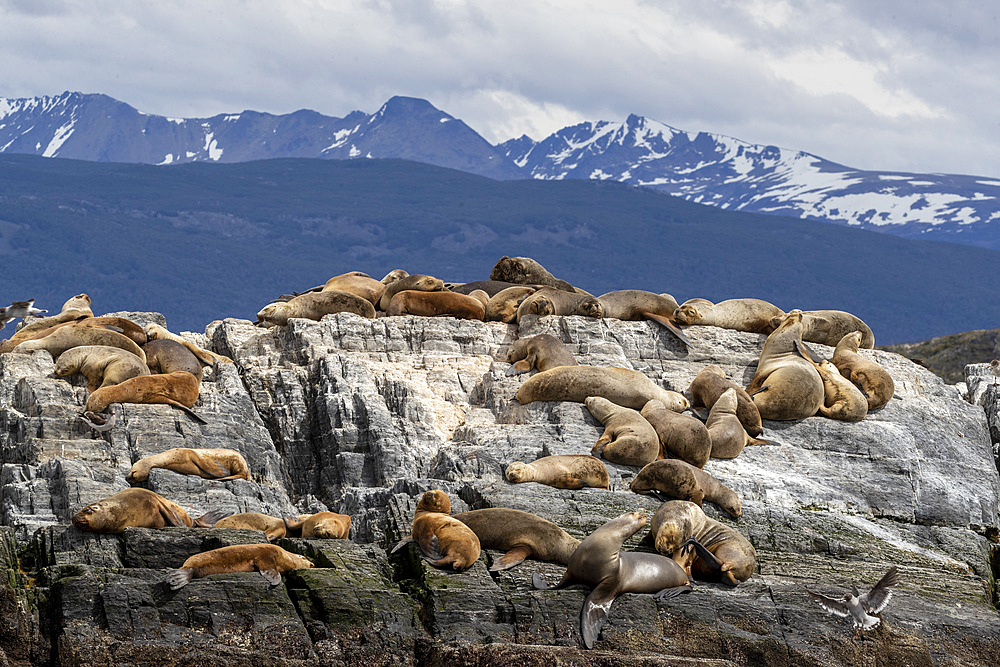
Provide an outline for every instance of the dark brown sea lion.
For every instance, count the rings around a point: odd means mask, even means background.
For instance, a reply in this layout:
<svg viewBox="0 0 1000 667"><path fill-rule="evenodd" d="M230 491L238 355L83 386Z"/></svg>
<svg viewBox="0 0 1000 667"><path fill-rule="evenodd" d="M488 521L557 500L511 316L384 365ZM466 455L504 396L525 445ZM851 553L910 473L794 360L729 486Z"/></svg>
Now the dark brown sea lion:
<svg viewBox="0 0 1000 667"><path fill-rule="evenodd" d="M654 461L645 466L635 477L630 484L630 488L634 493L655 495L662 499L675 499L688 500L700 506L704 500L715 503L735 519L739 519L741 515L741 502L735 491L719 482L709 473L678 459L666 459Z"/></svg>
<svg viewBox="0 0 1000 667"><path fill-rule="evenodd" d="M752 396L762 418L776 420L791 420L802 419L815 415L823 403L825 394L822 380L812 364L800 356L795 343L802 343L802 311L792 310L765 341L755 374L747 390ZM756 394L766 384L768 389Z"/></svg>
<svg viewBox="0 0 1000 667"><path fill-rule="evenodd" d="M177 504L149 490L140 488L130 488L86 506L73 516L72 522L75 527L82 531L105 533L120 533L127 527L139 527L159 529L169 526L184 527L211 527L220 517L221 512L209 512L193 521L185 510Z"/></svg>
<svg viewBox="0 0 1000 667"><path fill-rule="evenodd" d="M556 278L540 264L533 259L525 257L511 257L503 256L492 269L490 276L491 280L500 281L518 284L551 286L564 291L572 292L577 291L570 283Z"/></svg>
<svg viewBox="0 0 1000 667"><path fill-rule="evenodd" d="M187 348L174 340L164 339L150 341L143 346L143 350L146 355L146 363L152 373L167 374L177 371L185 371L191 373L200 381L203 374L203 366L200 360Z"/></svg>
<svg viewBox="0 0 1000 667"><path fill-rule="evenodd" d="M649 400L658 399L669 409L680 412L690 407L687 399L680 393L664 389L656 384L640 371L622 368L578 365L558 367L540 372L523 383L514 397L523 405L536 401L565 401L584 402L589 396L601 396L619 405L637 410L642 408Z"/></svg>
<svg viewBox="0 0 1000 667"><path fill-rule="evenodd" d="M533 369L543 371L562 366L578 366L577 362L564 343L556 337L550 334L540 334L532 337L519 339L512 344L507 353L506 360L513 365L505 372L508 376L526 373Z"/></svg>
<svg viewBox="0 0 1000 667"><path fill-rule="evenodd" d="M150 374L147 365L133 353L116 347L102 346L81 346L69 349L60 355L55 364L55 375L59 377L80 373L88 380L87 391L92 392L103 387L117 384L133 377Z"/></svg>
<svg viewBox="0 0 1000 667"><path fill-rule="evenodd" d="M241 572L259 572L273 587L281 584L281 574L292 569L302 569L314 567L313 563L303 556L291 553L273 544L244 544L223 547L191 556L183 564L180 568L167 570L166 581L173 591L185 586L194 578L199 578L217 574Z"/></svg>
<svg viewBox="0 0 1000 667"><path fill-rule="evenodd" d="M847 378L863 391L867 399L869 411L883 407L893 397L895 390L894 382L890 374L881 366L875 362L862 356L858 351L861 346L862 332L853 332L844 336L837 345L832 358L833 363L843 376Z"/></svg>
<svg viewBox="0 0 1000 667"><path fill-rule="evenodd" d="M481 552L479 540L475 533L463 523L450 516L450 500L445 492L438 490L429 490L423 495L416 508L411 535L399 541L390 553L394 553L409 542L416 542L424 559L436 567L450 567L457 571L462 571L471 567L479 557Z"/></svg>
<svg viewBox="0 0 1000 667"><path fill-rule="evenodd" d="M571 536L554 523L528 512L505 508L487 508L458 514L453 517L465 524L477 535L482 548L501 550L506 552L489 570L496 571L506 570L520 563L527 558L558 563L565 565L581 541Z"/></svg>
<svg viewBox="0 0 1000 667"><path fill-rule="evenodd" d="M222 448L201 449L183 448L172 448L157 454L145 457L133 464L126 479L131 483L145 481L149 476L151 469L158 468L169 470L180 474L197 476L206 479L225 481L236 479L250 479L248 464L243 456L235 450Z"/></svg>
<svg viewBox="0 0 1000 667"><path fill-rule="evenodd" d="M552 455L539 458L528 464L518 461L513 462L504 470L507 480L514 483L536 482L557 488L576 489L586 487L609 489L609 475L606 467L600 459L590 455Z"/></svg>

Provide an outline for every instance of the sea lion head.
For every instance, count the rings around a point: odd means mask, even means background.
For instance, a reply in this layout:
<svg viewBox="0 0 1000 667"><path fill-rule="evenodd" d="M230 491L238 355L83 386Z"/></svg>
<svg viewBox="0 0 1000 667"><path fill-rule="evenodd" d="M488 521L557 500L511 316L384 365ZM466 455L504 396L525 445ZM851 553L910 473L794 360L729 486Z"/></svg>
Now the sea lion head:
<svg viewBox="0 0 1000 667"><path fill-rule="evenodd" d="M581 315L594 318L603 318L604 314L604 305L596 298L583 300L577 308L577 312Z"/></svg>
<svg viewBox="0 0 1000 667"><path fill-rule="evenodd" d="M425 492L418 503L416 511L445 513L450 514L451 509L450 500L447 494L443 491L435 489Z"/></svg>
<svg viewBox="0 0 1000 667"><path fill-rule="evenodd" d="M530 481L530 470L524 462L519 461L515 461L508 466L505 472L506 479L513 483L520 483Z"/></svg>
<svg viewBox="0 0 1000 667"><path fill-rule="evenodd" d="M543 295L539 295L531 300L528 304L527 311L528 314L535 314L541 316L547 316L555 314L555 307L552 301L547 297Z"/></svg>
<svg viewBox="0 0 1000 667"><path fill-rule="evenodd" d="M785 330L802 322L803 312L799 309L793 309L783 316L779 315L772 317L770 323L774 331Z"/></svg>
<svg viewBox="0 0 1000 667"><path fill-rule="evenodd" d="M625 513L606 523L604 527L610 529L616 536L620 536L623 541L638 531L647 524L648 519L645 513L640 511Z"/></svg>
<svg viewBox="0 0 1000 667"><path fill-rule="evenodd" d="M696 306L691 304L684 304L675 309L672 318L681 324L694 324L700 321L702 316L700 312Z"/></svg>
<svg viewBox="0 0 1000 667"><path fill-rule="evenodd" d="M72 523L79 530L90 532L109 532L108 528L120 526L122 522L117 520L117 515L121 508L114 504L108 504L103 501L99 501L86 506L72 517Z"/></svg>
<svg viewBox="0 0 1000 667"><path fill-rule="evenodd" d="M314 568L315 566L310 560L301 555L285 551L282 555L282 559L285 560L288 566L283 570L300 569L305 569Z"/></svg>
<svg viewBox="0 0 1000 667"><path fill-rule="evenodd" d="M858 331L853 332L845 335L841 340L841 344L844 344L849 351L858 352L862 339L862 332Z"/></svg>
<svg viewBox="0 0 1000 667"><path fill-rule="evenodd" d="M311 536L316 538L325 539L344 539L349 535L351 520L349 516L345 515L341 515L330 512L328 513L321 513L320 519L313 524L311 531Z"/></svg>
<svg viewBox="0 0 1000 667"><path fill-rule="evenodd" d="M442 291L446 289L443 280L427 275L408 276L414 280L408 289L420 291Z"/></svg>
<svg viewBox="0 0 1000 667"><path fill-rule="evenodd" d="M283 303L279 302L277 303L272 303L265 306L257 313L257 321L271 321L277 318L280 311L287 307Z"/></svg>
<svg viewBox="0 0 1000 667"><path fill-rule="evenodd" d="M386 285L388 285L401 279L409 276L410 274L406 271L402 269L396 269L391 271L382 278L380 282Z"/></svg>

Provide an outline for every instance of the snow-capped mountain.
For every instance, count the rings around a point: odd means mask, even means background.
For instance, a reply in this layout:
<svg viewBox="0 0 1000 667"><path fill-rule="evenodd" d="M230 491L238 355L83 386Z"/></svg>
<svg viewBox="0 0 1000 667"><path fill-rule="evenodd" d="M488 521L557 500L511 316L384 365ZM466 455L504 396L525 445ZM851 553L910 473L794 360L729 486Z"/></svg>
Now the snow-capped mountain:
<svg viewBox="0 0 1000 667"><path fill-rule="evenodd" d="M252 111L200 119L178 119L146 114L104 95L67 92L55 97L0 99L0 151L103 162L132 162L163 165L197 161L236 162L283 157L303 157L345 159L360 157L407 159L501 179L522 178L520 172L495 148L465 124L418 98L393 97L372 115L357 110L342 118L328 117L307 109L280 116Z"/></svg>
<svg viewBox="0 0 1000 667"><path fill-rule="evenodd" d="M728 209L830 221L911 237L927 238L1000 248L1000 179L955 175L860 171L803 152L755 144L720 135L685 132L633 114L623 123L587 122L565 128L536 143L524 135L498 146L518 166L536 179L608 179L648 187L695 202Z"/></svg>

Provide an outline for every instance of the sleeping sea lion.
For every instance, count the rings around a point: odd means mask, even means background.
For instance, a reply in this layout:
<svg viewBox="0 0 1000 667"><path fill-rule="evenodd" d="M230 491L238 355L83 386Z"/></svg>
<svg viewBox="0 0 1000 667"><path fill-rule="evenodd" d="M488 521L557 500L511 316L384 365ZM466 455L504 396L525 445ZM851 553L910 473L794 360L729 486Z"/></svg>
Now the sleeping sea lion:
<svg viewBox="0 0 1000 667"><path fill-rule="evenodd" d="M515 399L523 405L536 401L565 401L584 402L589 396L601 396L619 405L639 411L649 400L658 399L669 409L680 412L690 407L687 399L680 393L663 389L641 372L626 368L576 365L556 367L536 374L523 383L516 393Z"/></svg>
<svg viewBox="0 0 1000 667"><path fill-rule="evenodd" d="M242 544L223 547L194 555L188 558L180 568L167 570L166 581L172 590L177 590L185 586L194 578L199 578L217 574L241 572L259 572L272 587L281 584L281 574L292 569L302 569L314 567L313 563L303 556L291 553L273 544Z"/></svg>
<svg viewBox="0 0 1000 667"><path fill-rule="evenodd" d="M218 511L208 512L197 519L192 520L185 510L177 504L149 490L140 488L129 488L84 507L72 517L72 523L77 529L89 532L108 533L120 533L127 527L139 527L159 529L169 526L182 527L212 527L222 513Z"/></svg>
<svg viewBox="0 0 1000 667"><path fill-rule="evenodd" d="M145 481L153 468L167 469L180 474L197 476L205 479L224 481L239 479L250 479L248 464L243 456L235 450L222 448L201 449L183 448L172 448L157 454L145 457L133 464L125 480L131 483Z"/></svg>
<svg viewBox="0 0 1000 667"><path fill-rule="evenodd" d="M520 461L512 462L505 470L505 478L512 483L536 482L557 488L570 489L579 489L585 487L609 489L609 476L606 466L599 458L589 455L549 455L526 464Z"/></svg>
<svg viewBox="0 0 1000 667"><path fill-rule="evenodd" d="M651 462L641 469L630 484L630 489L637 494L650 494L662 499L675 499L688 500L700 506L704 500L714 503L735 519L739 519L741 515L741 502L735 491L719 482L709 473L678 459L664 459Z"/></svg>
<svg viewBox="0 0 1000 667"><path fill-rule="evenodd" d="M857 331L845 335L837 345L832 358L833 363L843 376L847 378L862 390L867 399L869 411L883 407L893 397L895 390L894 382L890 374L876 362L862 356L859 351L863 332Z"/></svg>
<svg viewBox="0 0 1000 667"><path fill-rule="evenodd" d="M639 412L653 427L658 437L661 447L661 456L666 458L668 454L675 456L698 468L703 468L710 458L712 449L711 439L705 424L694 417L668 409L661 401L654 399L647 402Z"/></svg>
<svg viewBox="0 0 1000 667"><path fill-rule="evenodd" d="M335 290L303 294L285 302L271 303L265 306L257 314L258 321L284 326L290 318L304 318L318 321L325 315L342 312L350 312L366 318L375 318L375 309L371 302L354 294Z"/></svg>
<svg viewBox="0 0 1000 667"><path fill-rule="evenodd" d="M759 299L746 298L730 299L716 303L700 298L685 301L674 311L673 316L678 323L692 325L714 326L734 330L754 333L767 334L773 331L772 318L784 316L784 311L770 303Z"/></svg>
<svg viewBox="0 0 1000 667"><path fill-rule="evenodd" d="M554 523L528 512L505 508L487 508L457 514L453 517L465 524L477 535L482 548L501 550L507 552L492 565L490 571L502 571L515 566L527 558L558 563L565 565L580 542Z"/></svg>
<svg viewBox="0 0 1000 667"><path fill-rule="evenodd" d="M595 444L590 453L594 456L600 456L611 462L626 465L642 467L656 459L660 454L660 443L656 432L646 419L636 410L618 405L600 396L591 396L584 401L591 414L605 426L605 431Z"/></svg>
<svg viewBox="0 0 1000 667"><path fill-rule="evenodd" d="M543 371L562 366L578 366L577 362L564 343L556 337L550 334L540 334L532 337L518 339L509 348L506 356L507 362L512 364L505 374L509 376L526 373L533 369Z"/></svg>
<svg viewBox="0 0 1000 667"><path fill-rule="evenodd" d="M55 362L55 375L59 377L80 373L88 379L87 392L93 392L100 388L117 384L133 377L150 374L148 367L140 358L131 352L120 348L100 345L72 347L61 354Z"/></svg>

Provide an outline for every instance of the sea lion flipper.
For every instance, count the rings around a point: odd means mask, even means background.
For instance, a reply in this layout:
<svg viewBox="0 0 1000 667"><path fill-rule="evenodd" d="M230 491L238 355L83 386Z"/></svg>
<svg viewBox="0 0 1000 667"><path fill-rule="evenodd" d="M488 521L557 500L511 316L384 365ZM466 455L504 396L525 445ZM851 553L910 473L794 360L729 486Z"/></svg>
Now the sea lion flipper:
<svg viewBox="0 0 1000 667"><path fill-rule="evenodd" d="M266 570L259 570L259 572L267 581L272 588L281 584L281 576L279 572L275 569L268 569Z"/></svg>
<svg viewBox="0 0 1000 667"><path fill-rule="evenodd" d="M691 584L679 586L670 588L666 588L652 595L654 598L659 601L670 599L684 593L693 591Z"/></svg>
<svg viewBox="0 0 1000 667"><path fill-rule="evenodd" d="M435 565L439 565L444 558L444 554L441 552L437 535L431 535L429 540L426 546L418 543L422 553L422 557L427 561Z"/></svg>
<svg viewBox="0 0 1000 667"><path fill-rule="evenodd" d="M691 407L689 408L693 415L702 421L707 421L711 412L707 408L703 407Z"/></svg>
<svg viewBox="0 0 1000 667"><path fill-rule="evenodd" d="M544 579L539 572L535 571L532 576L532 584L535 589L540 590L548 590L552 588Z"/></svg>
<svg viewBox="0 0 1000 667"><path fill-rule="evenodd" d="M490 571L502 571L515 566L522 562L526 558L532 554L532 550L526 546L518 546L505 553L490 569Z"/></svg>
<svg viewBox="0 0 1000 667"><path fill-rule="evenodd" d="M505 373L506 376L512 376L526 373L530 371L533 366L523 359L516 362L509 367Z"/></svg>
<svg viewBox="0 0 1000 667"><path fill-rule="evenodd" d="M414 541L412 534L400 540L393 548L389 553L395 553L399 550L405 545ZM288 526L288 520L286 517L285 521Z"/></svg>
<svg viewBox="0 0 1000 667"><path fill-rule="evenodd" d="M172 406L183 411L199 423L207 425L208 422L204 419L191 410L191 409L177 401L172 401L168 400L167 403Z"/></svg>
<svg viewBox="0 0 1000 667"><path fill-rule="evenodd" d="M615 583L605 580L600 583L590 594L586 599L581 612L581 632L585 646L589 649L593 647L594 642L598 636L607 618L608 612L617 592L617 579Z"/></svg>
<svg viewBox="0 0 1000 667"><path fill-rule="evenodd" d="M179 513L175 510L171 509L168 512L166 507L161 512L161 513L167 525L178 527L189 527L187 523L182 519Z"/></svg>
<svg viewBox="0 0 1000 667"><path fill-rule="evenodd" d="M687 540L685 546L689 545L693 547L698 557L706 567L720 574L723 570L722 563L716 558L714 554L701 544L701 543L693 537Z"/></svg>
<svg viewBox="0 0 1000 667"><path fill-rule="evenodd" d="M219 480L224 477L233 475L230 470L216 459L205 457L206 462L210 462L215 464L214 469L209 470L207 465L203 471L210 476L211 479Z"/></svg>
<svg viewBox="0 0 1000 667"><path fill-rule="evenodd" d="M179 569L167 569L166 582L172 590L177 590L187 585L191 580L193 576L193 570L191 569L177 568Z"/></svg>
<svg viewBox="0 0 1000 667"><path fill-rule="evenodd" d="M797 339L793 341L796 349L802 357L814 364L819 364L824 361L826 361L822 356L817 354L802 341Z"/></svg>
<svg viewBox="0 0 1000 667"><path fill-rule="evenodd" d="M642 314L649 319L657 322L666 328L677 338L688 347L692 347L692 343L690 341L678 327L667 317L649 312L644 311Z"/></svg>
<svg viewBox="0 0 1000 667"><path fill-rule="evenodd" d="M196 519L194 519L194 526L209 528L214 526L214 524L223 518L230 515L230 512L220 509L207 512Z"/></svg>

